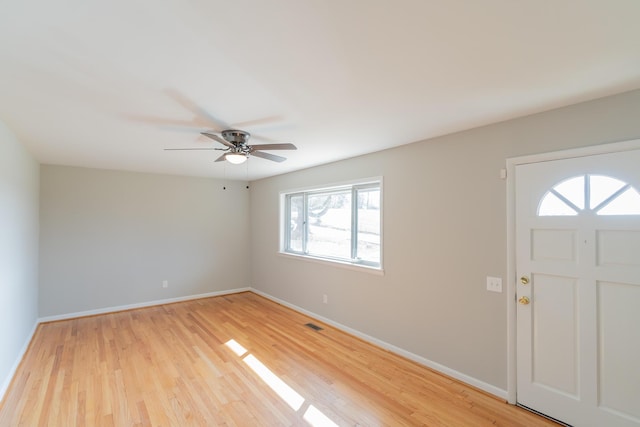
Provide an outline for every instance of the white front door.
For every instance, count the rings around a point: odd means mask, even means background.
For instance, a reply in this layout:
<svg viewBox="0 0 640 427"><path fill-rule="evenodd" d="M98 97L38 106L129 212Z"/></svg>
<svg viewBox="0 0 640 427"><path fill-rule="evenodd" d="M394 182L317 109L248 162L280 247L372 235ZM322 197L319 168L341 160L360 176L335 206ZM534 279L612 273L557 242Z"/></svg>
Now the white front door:
<svg viewBox="0 0 640 427"><path fill-rule="evenodd" d="M640 426L640 192L640 150L526 164L516 166L516 194L517 342L517 400L520 404L575 426Z"/></svg>

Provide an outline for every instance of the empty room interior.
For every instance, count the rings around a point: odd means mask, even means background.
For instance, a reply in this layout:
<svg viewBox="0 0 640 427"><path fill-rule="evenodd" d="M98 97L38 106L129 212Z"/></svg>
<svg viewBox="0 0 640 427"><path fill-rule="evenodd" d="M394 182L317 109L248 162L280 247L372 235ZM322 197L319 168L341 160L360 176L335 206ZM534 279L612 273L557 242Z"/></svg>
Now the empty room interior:
<svg viewBox="0 0 640 427"><path fill-rule="evenodd" d="M353 426L640 426L640 99L640 2L633 0L591 1L334 1L308 0L50 2L7 0L0 5L0 426L243 426L266 425Z"/></svg>

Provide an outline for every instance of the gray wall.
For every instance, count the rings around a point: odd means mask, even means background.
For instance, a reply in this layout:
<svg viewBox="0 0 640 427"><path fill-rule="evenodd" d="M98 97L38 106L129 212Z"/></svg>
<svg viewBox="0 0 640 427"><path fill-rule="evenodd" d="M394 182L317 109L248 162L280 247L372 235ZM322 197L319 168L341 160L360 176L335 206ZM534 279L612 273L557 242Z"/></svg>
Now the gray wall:
<svg viewBox="0 0 640 427"><path fill-rule="evenodd" d="M40 316L44 317L107 308L245 287L250 286L249 234L249 192L241 182L230 183L224 191L222 181L211 179L112 171L48 165L41 166ZM163 280L168 280L169 288L162 288Z"/></svg>
<svg viewBox="0 0 640 427"><path fill-rule="evenodd" d="M0 399L4 393L12 373L30 338L38 317L38 199L39 171L37 163L4 124L0 120Z"/></svg>
<svg viewBox="0 0 640 427"><path fill-rule="evenodd" d="M389 150L254 182L251 193L252 255L252 286L268 294L503 390L507 388L506 294L489 293L485 289L485 276L501 276L506 289L506 182L498 177L508 157L640 138L640 90L628 93L433 139ZM278 256L279 191L380 175L384 177L384 276ZM322 304L322 294L328 294L329 304Z"/></svg>

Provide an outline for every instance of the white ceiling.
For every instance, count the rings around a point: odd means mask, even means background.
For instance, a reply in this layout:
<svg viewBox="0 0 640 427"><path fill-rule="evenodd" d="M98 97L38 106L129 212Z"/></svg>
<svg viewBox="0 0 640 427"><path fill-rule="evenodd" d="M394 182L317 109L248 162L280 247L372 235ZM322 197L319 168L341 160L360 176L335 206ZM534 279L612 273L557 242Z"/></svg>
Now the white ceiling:
<svg viewBox="0 0 640 427"><path fill-rule="evenodd" d="M640 0L627 0L224 0L0 0L0 117L42 163L241 179L257 179L629 90L640 88ZM245 166L214 162L220 151L163 151L164 148L222 146L198 133L229 126L243 129L258 137L251 142L294 142L299 148L294 152L274 152L289 157L283 164L252 157Z"/></svg>

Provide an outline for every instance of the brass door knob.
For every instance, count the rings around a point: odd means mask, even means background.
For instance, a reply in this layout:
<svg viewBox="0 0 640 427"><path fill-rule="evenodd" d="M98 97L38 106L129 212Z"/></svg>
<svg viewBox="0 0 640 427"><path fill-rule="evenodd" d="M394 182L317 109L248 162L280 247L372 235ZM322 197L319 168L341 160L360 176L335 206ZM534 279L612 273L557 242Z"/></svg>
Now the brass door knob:
<svg viewBox="0 0 640 427"><path fill-rule="evenodd" d="M528 297L524 296L520 297L522 298L519 298L518 302L523 305L528 305L530 303L530 299Z"/></svg>
<svg viewBox="0 0 640 427"><path fill-rule="evenodd" d="M523 285L527 285L529 282L529 278L526 276L522 276L520 279L520 280Z"/></svg>

